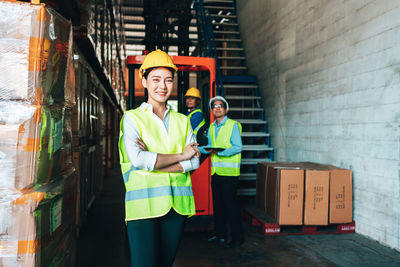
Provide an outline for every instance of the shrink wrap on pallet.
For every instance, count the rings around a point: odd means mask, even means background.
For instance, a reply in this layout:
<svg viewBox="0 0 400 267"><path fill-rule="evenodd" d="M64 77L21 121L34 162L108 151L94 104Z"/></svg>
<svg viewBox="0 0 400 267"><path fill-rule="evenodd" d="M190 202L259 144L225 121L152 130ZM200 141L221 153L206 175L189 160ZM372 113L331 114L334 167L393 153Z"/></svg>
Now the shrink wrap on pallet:
<svg viewBox="0 0 400 267"><path fill-rule="evenodd" d="M40 135L42 116L42 111L40 107L8 102L0 102L0 188L23 188L34 183L37 169L38 154L40 147Z"/></svg>
<svg viewBox="0 0 400 267"><path fill-rule="evenodd" d="M42 5L31 5L27 3L4 1L0 1L0 101L9 100L15 100L28 102L32 104L44 104L48 105L59 104L74 105L74 92L66 84L67 62L72 50L72 30L70 22L53 10Z"/></svg>
<svg viewBox="0 0 400 267"><path fill-rule="evenodd" d="M45 107L12 102L0 102L0 188L17 189L29 188L37 184L47 183L60 177L59 174L73 168L72 162L71 125L72 111L62 107L43 108Z"/></svg>
<svg viewBox="0 0 400 267"><path fill-rule="evenodd" d="M47 266L54 260L56 255L61 258L63 254L67 253L66 248L74 249L74 242L72 242L74 229L76 203L77 197L77 181L75 173L65 173L57 182L44 185L33 189L29 191L8 190L4 189L0 189L0 266Z"/></svg>

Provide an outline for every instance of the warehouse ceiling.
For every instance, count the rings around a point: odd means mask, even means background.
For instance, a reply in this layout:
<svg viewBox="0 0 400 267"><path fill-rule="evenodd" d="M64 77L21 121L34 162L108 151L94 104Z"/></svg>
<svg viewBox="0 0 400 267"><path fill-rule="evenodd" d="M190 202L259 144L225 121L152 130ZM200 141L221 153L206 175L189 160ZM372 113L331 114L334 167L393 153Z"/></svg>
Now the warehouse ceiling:
<svg viewBox="0 0 400 267"><path fill-rule="evenodd" d="M190 55L195 48L197 40L197 30L191 7L192 0L122 0L122 12L125 26L126 44L127 55L141 55L145 49L151 51L157 49L161 49L168 52L173 55Z"/></svg>

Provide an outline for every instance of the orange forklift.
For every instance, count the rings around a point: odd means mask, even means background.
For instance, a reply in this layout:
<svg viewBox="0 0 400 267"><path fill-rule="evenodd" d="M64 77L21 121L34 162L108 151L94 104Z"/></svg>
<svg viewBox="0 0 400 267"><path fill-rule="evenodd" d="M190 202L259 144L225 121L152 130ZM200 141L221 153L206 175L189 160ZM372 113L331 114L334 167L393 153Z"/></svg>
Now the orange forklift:
<svg viewBox="0 0 400 267"><path fill-rule="evenodd" d="M216 95L216 76L215 59L206 57L180 56L170 56L178 68L178 72L195 72L203 78L201 83L205 86L197 86L202 94L202 109L207 122L199 131L198 137L208 128L208 126L214 119L212 114L209 115L208 100ZM201 158L200 167L191 174L192 185L194 194L196 209L196 215L212 215L213 211L211 187L211 157ZM129 74L129 88L125 95L129 98L129 108L136 108L135 104L140 106L140 103L135 103L135 98L143 99L144 93L141 83L138 79L138 70L146 55L142 55L138 56L127 56L127 63ZM183 92L175 94L178 102L183 103ZM205 145L199 140L200 145ZM178 110L179 112L183 112L183 110Z"/></svg>

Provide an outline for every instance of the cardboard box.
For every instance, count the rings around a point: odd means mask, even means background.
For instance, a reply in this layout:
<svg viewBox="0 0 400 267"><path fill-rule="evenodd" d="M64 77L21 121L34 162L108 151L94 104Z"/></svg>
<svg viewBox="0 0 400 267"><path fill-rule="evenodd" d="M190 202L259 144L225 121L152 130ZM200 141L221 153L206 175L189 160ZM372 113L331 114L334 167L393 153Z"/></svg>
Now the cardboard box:
<svg viewBox="0 0 400 267"><path fill-rule="evenodd" d="M267 167L267 171L266 173L267 177L266 184L266 192L265 201L266 199L265 210L267 214L267 215L275 220L277 219L277 201L278 203L277 196L277 189L278 171L279 170L275 169L273 165Z"/></svg>
<svg viewBox="0 0 400 267"><path fill-rule="evenodd" d="M313 163L309 163L309 164L305 166L311 166L315 169L322 169L329 170L330 174L330 179L329 210L329 224L350 223L352 222L352 209L353 211L352 202L352 174L351 170L339 168L333 165Z"/></svg>
<svg viewBox="0 0 400 267"><path fill-rule="evenodd" d="M262 162L257 164L256 193L256 206L261 209L261 210L266 211L266 203L267 205L266 196L266 183L267 179L268 163L264 162Z"/></svg>
<svg viewBox="0 0 400 267"><path fill-rule="evenodd" d="M303 219L303 204L304 182L304 170L294 167L268 166L267 191L267 214L275 220L279 225L302 225Z"/></svg>
<svg viewBox="0 0 400 267"><path fill-rule="evenodd" d="M269 166L296 166L299 164L297 163L277 163L265 162L261 162L257 164L257 170L256 191L256 206L264 211L267 211L268 200L267 195L268 197L267 191L268 169Z"/></svg>
<svg viewBox="0 0 400 267"><path fill-rule="evenodd" d="M283 168L283 167L291 169L295 168L299 169L302 165L302 163L292 162L280 162L276 163L267 163L266 166L266 170L265 193L265 198L264 196L265 203L264 203L266 214L273 218L276 218L276 204L278 200L276 199L277 197L277 181L276 179L277 175L277 171L273 169L275 168L273 167L279 167Z"/></svg>
<svg viewBox="0 0 400 267"><path fill-rule="evenodd" d="M277 211L277 222L281 225L301 225L303 222L303 203L304 181L304 170L294 169L280 169L278 176L277 191L279 194L278 199L279 199Z"/></svg>
<svg viewBox="0 0 400 267"><path fill-rule="evenodd" d="M329 215L329 223L333 224L336 223L348 223L352 222L352 174L351 170L335 168L331 165L330 176L330 192Z"/></svg>
<svg viewBox="0 0 400 267"><path fill-rule="evenodd" d="M329 188L330 174L329 170L320 170L306 169L305 171L304 210L304 225L328 225Z"/></svg>
<svg viewBox="0 0 400 267"><path fill-rule="evenodd" d="M299 187L304 192L304 212L303 216L305 225L322 225L352 222L352 177L351 170L343 169L330 165L308 162L299 162L297 163L266 163L258 164L257 169L257 193L256 198L258 207L266 211L267 215L273 219L278 223L284 225L300 225L299 220L296 221L292 218L287 217L287 212L294 212L289 210L282 197L285 193L288 198L289 193L283 191L288 174L283 170L304 171L303 185ZM295 218L299 210L292 214ZM295 197L289 195L289 199ZM303 211L302 205L300 215ZM303 194L300 199L303 201ZM287 205L288 199L285 200ZM292 201L292 205L296 204Z"/></svg>

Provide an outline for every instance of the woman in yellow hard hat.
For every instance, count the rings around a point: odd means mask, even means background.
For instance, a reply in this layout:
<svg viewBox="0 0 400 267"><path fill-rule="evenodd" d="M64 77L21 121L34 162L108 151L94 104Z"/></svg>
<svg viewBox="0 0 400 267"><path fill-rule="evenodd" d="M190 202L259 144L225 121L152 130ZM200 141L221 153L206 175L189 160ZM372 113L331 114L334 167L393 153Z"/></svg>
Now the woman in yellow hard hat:
<svg viewBox="0 0 400 267"><path fill-rule="evenodd" d="M197 136L197 134L199 130L205 123L204 115L203 114L200 108L198 107L200 103L201 99L201 97L199 89L193 87L189 89L188 89L185 95L185 102L188 109L188 111L185 115L190 119L191 125L195 136Z"/></svg>
<svg viewBox="0 0 400 267"><path fill-rule="evenodd" d="M195 207L190 176L190 172L199 166L199 153L188 118L182 114L173 111L170 106L166 103L172 91L174 75L177 68L168 54L159 49L148 54L139 70L143 86L148 90L148 100L138 108L126 112L121 120L119 146L120 160L126 191L125 204L126 222L132 266L172 266L179 243L186 217L195 214Z"/></svg>

